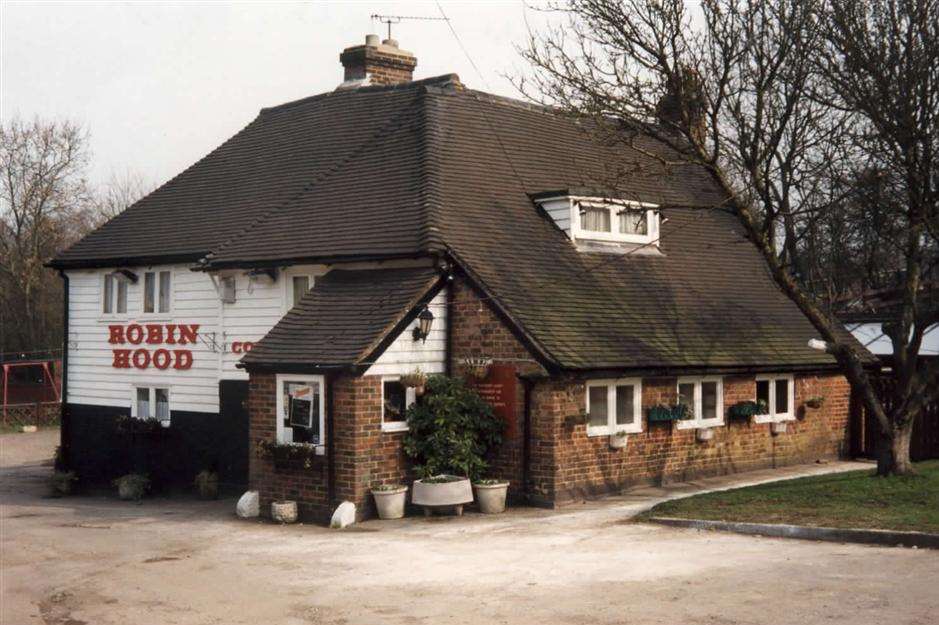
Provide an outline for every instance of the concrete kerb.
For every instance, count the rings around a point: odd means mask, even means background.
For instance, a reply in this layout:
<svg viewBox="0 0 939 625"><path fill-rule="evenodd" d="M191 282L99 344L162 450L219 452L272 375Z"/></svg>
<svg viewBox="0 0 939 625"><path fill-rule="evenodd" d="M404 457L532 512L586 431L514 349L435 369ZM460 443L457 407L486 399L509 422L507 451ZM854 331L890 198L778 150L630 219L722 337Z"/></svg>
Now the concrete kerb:
<svg viewBox="0 0 939 625"><path fill-rule="evenodd" d="M771 524L740 522L733 522L665 517L653 517L647 520L654 523L675 527L717 531L724 531L750 535L832 542L939 549L939 534L910 531L901 531L870 529L818 527L783 524Z"/></svg>

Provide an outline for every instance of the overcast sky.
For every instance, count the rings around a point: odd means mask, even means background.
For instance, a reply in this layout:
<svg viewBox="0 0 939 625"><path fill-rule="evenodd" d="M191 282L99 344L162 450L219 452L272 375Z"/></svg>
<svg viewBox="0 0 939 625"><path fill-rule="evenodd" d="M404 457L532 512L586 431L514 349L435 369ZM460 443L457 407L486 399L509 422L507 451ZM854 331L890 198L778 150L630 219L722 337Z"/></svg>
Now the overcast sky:
<svg viewBox="0 0 939 625"><path fill-rule="evenodd" d="M131 171L158 185L180 172L250 122L261 108L334 89L343 76L337 56L344 47L361 43L369 31L385 35L385 27L370 20L371 13L426 16L440 16L434 2L238 2L16 3L3 1L0 7L0 116L5 120L12 116L66 118L83 124L91 132L91 180L98 184ZM393 27L393 37L418 57L417 78L456 72L467 85L509 96L517 95L503 74L516 72L525 67L513 46L525 42L528 22L537 27L546 17L527 9L520 0L443 2L443 8L487 81L475 73L444 22L405 21Z"/></svg>

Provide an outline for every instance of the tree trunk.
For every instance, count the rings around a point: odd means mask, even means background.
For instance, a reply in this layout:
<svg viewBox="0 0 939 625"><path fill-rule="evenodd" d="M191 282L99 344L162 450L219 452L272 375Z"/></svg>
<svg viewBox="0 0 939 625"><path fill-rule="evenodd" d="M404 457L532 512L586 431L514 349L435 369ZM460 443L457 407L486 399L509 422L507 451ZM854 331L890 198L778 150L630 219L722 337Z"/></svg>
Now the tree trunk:
<svg viewBox="0 0 939 625"><path fill-rule="evenodd" d="M891 425L890 429L886 434L882 433L880 444L880 452L878 456L877 472L878 476L899 475L908 475L914 473L910 457L910 448L913 426L913 419L901 421L902 425L898 425L895 420Z"/></svg>

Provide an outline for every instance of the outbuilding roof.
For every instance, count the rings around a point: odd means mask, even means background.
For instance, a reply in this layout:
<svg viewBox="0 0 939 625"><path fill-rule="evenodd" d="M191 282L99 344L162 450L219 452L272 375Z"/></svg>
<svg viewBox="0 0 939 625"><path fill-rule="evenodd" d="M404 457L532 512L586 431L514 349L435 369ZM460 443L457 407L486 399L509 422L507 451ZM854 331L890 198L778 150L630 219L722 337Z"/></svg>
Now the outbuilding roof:
<svg viewBox="0 0 939 625"><path fill-rule="evenodd" d="M175 255L201 259L203 269L442 255L453 259L547 364L568 369L695 369L834 366L832 357L806 346L817 333L804 314L776 287L759 252L747 238L710 174L702 168L669 165L669 148L642 134L607 142L575 120L546 109L464 88L453 75L388 87L370 87L329 93L265 110L249 126L198 163L59 256L53 264L61 267L107 265ZM663 217L659 255L612 255L579 251L531 198L561 189L603 189L614 196L660 205ZM299 333L312 316L290 313L275 329L284 342L283 358L292 358L283 328ZM324 298L330 282L310 304L331 312ZM369 280L363 275L355 283L360 289ZM265 347L245 362L265 354Z"/></svg>
<svg viewBox="0 0 939 625"><path fill-rule="evenodd" d="M420 303L432 297L441 281L439 273L431 267L371 270L334 270L317 279L314 287L242 358L242 362L250 366L272 365L329 368L353 366L370 362L373 355L377 356L411 319L412 315Z"/></svg>

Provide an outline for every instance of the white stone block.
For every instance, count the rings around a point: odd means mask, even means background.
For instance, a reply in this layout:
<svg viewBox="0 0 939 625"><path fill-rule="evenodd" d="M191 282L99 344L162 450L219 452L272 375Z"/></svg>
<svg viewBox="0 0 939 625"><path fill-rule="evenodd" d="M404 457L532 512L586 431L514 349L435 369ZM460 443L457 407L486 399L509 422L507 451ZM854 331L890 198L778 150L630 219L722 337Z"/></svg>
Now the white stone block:
<svg viewBox="0 0 939 625"><path fill-rule="evenodd" d="M259 503L259 495L258 491L247 491L239 499L236 506L236 512L238 517L243 518L254 518L258 517L260 512Z"/></svg>
<svg viewBox="0 0 939 625"><path fill-rule="evenodd" d="M347 501L343 501L337 508L332 516L330 527L340 529L353 525L355 521L356 508L354 503Z"/></svg>

